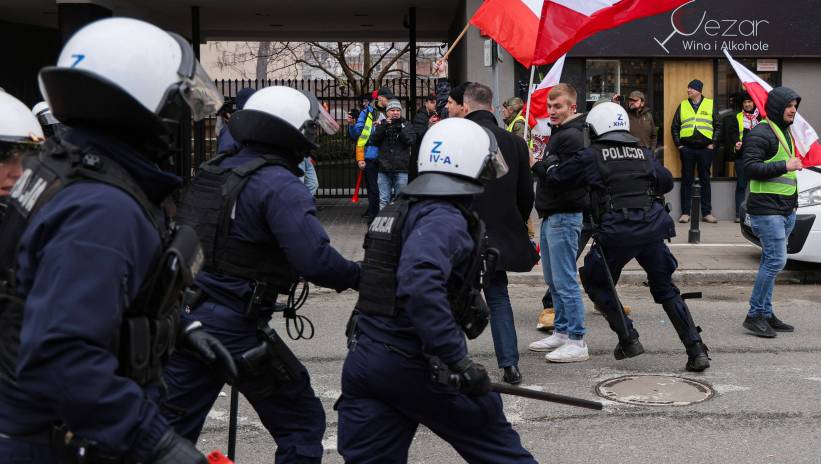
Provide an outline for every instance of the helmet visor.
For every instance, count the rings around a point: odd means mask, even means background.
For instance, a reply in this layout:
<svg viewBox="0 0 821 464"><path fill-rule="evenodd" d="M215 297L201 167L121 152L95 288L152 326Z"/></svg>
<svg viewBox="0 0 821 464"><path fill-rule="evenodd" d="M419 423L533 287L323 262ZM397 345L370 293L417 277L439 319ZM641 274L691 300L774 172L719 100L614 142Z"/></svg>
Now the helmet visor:
<svg viewBox="0 0 821 464"><path fill-rule="evenodd" d="M224 97L198 61L195 61L195 68L194 72L190 77L182 75L182 82L180 86L180 94L182 98L190 108L192 117L195 121L199 121L207 117L216 113L223 105L224 101Z"/></svg>
<svg viewBox="0 0 821 464"><path fill-rule="evenodd" d="M315 120L319 126L326 134L331 135L337 133L340 128L339 124L337 122L329 112L320 104L318 106L318 114Z"/></svg>
<svg viewBox="0 0 821 464"><path fill-rule="evenodd" d="M493 151L487 155L484 166L479 177L480 181L487 182L497 179L505 175L509 170L505 160L501 152L496 146Z"/></svg>

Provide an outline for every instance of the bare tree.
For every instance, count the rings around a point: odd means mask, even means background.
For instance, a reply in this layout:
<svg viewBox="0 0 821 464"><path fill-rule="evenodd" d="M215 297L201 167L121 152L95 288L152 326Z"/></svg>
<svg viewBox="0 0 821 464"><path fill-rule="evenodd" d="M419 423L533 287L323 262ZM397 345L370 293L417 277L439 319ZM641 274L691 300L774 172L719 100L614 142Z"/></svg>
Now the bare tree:
<svg viewBox="0 0 821 464"><path fill-rule="evenodd" d="M219 69L230 69L245 78L259 78L264 79L273 76L280 78L291 78L304 77L306 73L316 76L317 72L342 84L348 84L355 96L367 93L374 82L379 82L393 74L405 76L409 73L399 66L400 61L409 51L409 44L392 42L240 42L231 46L227 45L220 47L217 62ZM443 54L441 44L419 43L417 47L417 56L426 58L432 63ZM255 70L255 76L250 76L250 69ZM417 63L408 63L409 67Z"/></svg>

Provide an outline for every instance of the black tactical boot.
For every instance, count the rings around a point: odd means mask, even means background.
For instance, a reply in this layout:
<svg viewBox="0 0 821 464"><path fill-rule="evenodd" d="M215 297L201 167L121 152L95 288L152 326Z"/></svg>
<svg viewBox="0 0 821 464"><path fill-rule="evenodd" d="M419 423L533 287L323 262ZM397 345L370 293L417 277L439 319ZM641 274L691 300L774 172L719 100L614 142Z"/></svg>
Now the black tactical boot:
<svg viewBox="0 0 821 464"><path fill-rule="evenodd" d="M757 336L765 338L775 338L777 335L776 331L773 329L764 316L759 314L753 317L748 315L743 322L743 327L745 328Z"/></svg>
<svg viewBox="0 0 821 464"><path fill-rule="evenodd" d="M619 342L614 351L614 357L616 360L620 360L637 356L644 353L644 349L638 338L634 338L624 342L625 343Z"/></svg>
<svg viewBox="0 0 821 464"><path fill-rule="evenodd" d="M773 313L767 321L770 327L776 332L794 332L794 326L785 323L776 317L777 316Z"/></svg>
<svg viewBox="0 0 821 464"><path fill-rule="evenodd" d="M686 371L697 372L701 372L710 367L710 359L708 355L708 348L704 344L699 342L687 348L688 360L686 366Z"/></svg>
<svg viewBox="0 0 821 464"><path fill-rule="evenodd" d="M522 381L522 376L518 366L515 365L503 368L503 382L513 385L519 385Z"/></svg>

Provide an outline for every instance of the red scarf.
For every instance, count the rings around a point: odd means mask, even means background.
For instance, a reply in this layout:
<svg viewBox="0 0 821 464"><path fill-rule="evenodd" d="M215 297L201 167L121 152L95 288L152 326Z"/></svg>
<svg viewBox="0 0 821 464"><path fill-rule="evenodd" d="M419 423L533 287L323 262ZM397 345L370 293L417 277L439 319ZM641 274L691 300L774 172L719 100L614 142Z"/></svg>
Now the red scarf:
<svg viewBox="0 0 821 464"><path fill-rule="evenodd" d="M748 111L743 111L743 129L748 131L751 130L759 124L759 111L757 108L751 113L746 112Z"/></svg>

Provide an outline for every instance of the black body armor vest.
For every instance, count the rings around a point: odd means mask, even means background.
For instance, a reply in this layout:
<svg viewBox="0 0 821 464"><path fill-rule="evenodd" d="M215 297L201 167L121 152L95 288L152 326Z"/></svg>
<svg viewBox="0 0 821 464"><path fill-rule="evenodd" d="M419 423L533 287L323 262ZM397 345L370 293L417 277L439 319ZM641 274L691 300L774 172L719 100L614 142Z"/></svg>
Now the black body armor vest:
<svg viewBox="0 0 821 464"><path fill-rule="evenodd" d="M397 279L397 271L402 249L402 232L409 208L416 200L412 198L401 198L381 210L370 225L364 241L365 256L361 268L359 294L356 309L364 314L385 317L395 317L401 309L396 303ZM481 294L482 278L493 275L499 255L498 249L488 248L485 225L475 213L468 210L458 203L454 203L460 210L468 222L469 232L474 240L474 249L463 280L451 278L447 284L448 298L454 318L470 339L478 337L489 322L489 309Z"/></svg>
<svg viewBox="0 0 821 464"><path fill-rule="evenodd" d="M241 278L265 284L280 293L287 292L297 280L298 276L275 239L267 243L255 243L240 240L229 236L232 214L239 196L253 173L264 166L279 165L294 173L295 167L285 158L274 155L264 155L237 167L220 167L219 164L225 154L203 164L183 196L177 219L179 223L188 225L195 229L201 241L205 255L204 270L211 273Z"/></svg>
<svg viewBox="0 0 821 464"><path fill-rule="evenodd" d="M649 152L637 146L629 145L611 145L593 144L590 148L596 152L596 164L605 185L605 190L595 190L591 193L592 199L592 205L597 218L610 211L626 211L630 209L649 209L654 201L658 201L658 196L655 191L655 181L653 173L653 163Z"/></svg>
<svg viewBox="0 0 821 464"><path fill-rule="evenodd" d="M161 381L164 363L173 351L179 327L179 310L184 288L191 284L202 263L202 252L195 232L189 227L170 228L163 209L150 201L128 172L115 162L93 151L83 151L54 137L48 140L37 154L24 159L24 173L12 192L5 221L0 228L0 338L0 379L14 384L20 332L23 319L24 300L15 293L17 252L22 236L32 217L39 210L62 189L78 181L95 181L119 188L136 201L159 234L162 246L162 252L151 273L146 276L136 298L128 305L122 318L121 330L110 349L119 357L118 374L128 377L142 386Z"/></svg>

